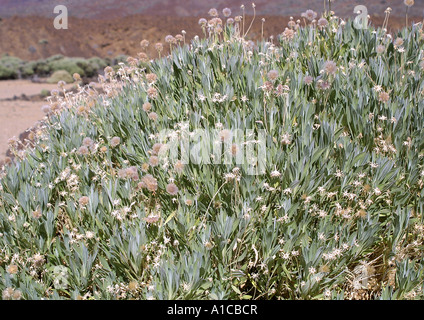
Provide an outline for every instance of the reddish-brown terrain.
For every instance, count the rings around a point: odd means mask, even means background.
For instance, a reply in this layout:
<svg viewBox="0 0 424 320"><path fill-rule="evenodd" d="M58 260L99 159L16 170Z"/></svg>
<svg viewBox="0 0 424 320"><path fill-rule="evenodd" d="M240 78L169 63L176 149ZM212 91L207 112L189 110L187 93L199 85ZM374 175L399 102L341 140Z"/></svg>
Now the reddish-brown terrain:
<svg viewBox="0 0 424 320"><path fill-rule="evenodd" d="M5 18L0 23L0 55L7 54L19 57L25 60L34 60L51 56L57 54L74 57L114 57L120 54L135 55L140 51L139 41L146 39L152 43L164 42L164 37L169 34L174 35L184 30L188 33L185 38L189 39L202 34L202 30L198 23L199 17L156 16L132 15L127 17L102 20L98 20L70 17L68 30L55 30L52 18L30 16ZM267 38L271 35L279 35L287 25L290 17L258 15L249 34L252 39L259 39L261 32L261 19L265 17L264 34ZM394 29L404 26L404 17L390 17L389 28ZM376 25L382 25L383 16L373 16L371 21ZM252 16L246 16L246 25L250 23ZM151 51L151 57L154 58L155 51ZM301 17L296 14L295 19ZM420 21L417 17L414 21Z"/></svg>
<svg viewBox="0 0 424 320"><path fill-rule="evenodd" d="M322 13L324 0L256 0L250 1L240 0L155 0L71 0L0 0L0 16L25 15L33 15L49 17L54 17L53 8L58 4L66 5L71 16L95 19L108 19L128 16L133 14L170 16L189 17L205 15L212 6L220 10L226 7L230 8L234 14L241 14L240 5L244 4L248 12L252 13L251 2L256 3L256 10L259 15L270 15L285 16L298 15L307 9L311 9ZM387 7L391 7L396 15L403 15L406 8L402 0L333 0L331 5L333 10L339 15L345 17L353 14L353 10L356 5L365 5L370 15L382 14ZM424 5L423 0L415 0L415 4L412 9L416 16L422 16Z"/></svg>

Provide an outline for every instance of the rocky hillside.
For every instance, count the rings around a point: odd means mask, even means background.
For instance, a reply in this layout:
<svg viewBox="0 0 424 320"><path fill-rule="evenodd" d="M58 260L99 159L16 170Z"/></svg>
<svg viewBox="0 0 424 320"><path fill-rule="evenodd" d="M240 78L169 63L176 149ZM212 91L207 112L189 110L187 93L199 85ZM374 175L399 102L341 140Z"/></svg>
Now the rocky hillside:
<svg viewBox="0 0 424 320"><path fill-rule="evenodd" d="M185 0L128 0L124 1L120 0L94 0L90 1L80 0L65 0L60 3L67 6L70 15L81 18L108 19L127 16L133 14L176 16L183 17L198 16L202 15L210 9L211 5L211 1ZM280 1L272 0L257 0L253 2L256 4L257 13L261 15L274 15L285 16L296 15L308 8L318 11L323 10L323 1L289 0ZM53 16L53 8L59 3L55 0L1 0L0 16L24 15ZM378 14L383 15L384 10L389 6L396 12L405 12L405 7L402 0L335 0L331 8L341 16L349 16L353 14L353 8L358 4L366 5L370 14L374 15ZM236 0L215 0L213 6L219 9L228 7L234 11L240 11L240 5L244 3L247 9L251 10L250 1ZM415 1L414 12L420 16L424 9L424 1Z"/></svg>
<svg viewBox="0 0 424 320"><path fill-rule="evenodd" d="M70 17L68 30L56 30L53 26L53 19L46 17L24 16L5 18L0 22L0 55L7 54L28 60L44 59L53 55L60 54L72 57L90 57L95 56L111 58L121 54L136 55L140 50L139 42L143 39L148 39L151 43L164 42L164 37L169 34L175 35L185 30L187 39L191 39L196 35L202 36L202 30L198 23L199 17L170 16L153 16L141 14L136 14L130 16L96 20L84 18ZM282 33L289 20L289 16L268 16L258 15L248 36L254 40L259 39L261 34L261 19L265 17L264 33L265 37ZM405 25L404 16L390 17L389 28L393 30ZM381 26L384 16L373 16L372 21L376 26ZM151 58L157 56L152 46L152 50L148 52ZM304 10L299 9L294 16L296 20ZM12 6L6 6L5 12L12 12ZM252 18L248 16L246 20L249 24ZM205 10L202 16L208 16ZM156 13L164 13L162 10ZM419 21L420 17L414 20Z"/></svg>

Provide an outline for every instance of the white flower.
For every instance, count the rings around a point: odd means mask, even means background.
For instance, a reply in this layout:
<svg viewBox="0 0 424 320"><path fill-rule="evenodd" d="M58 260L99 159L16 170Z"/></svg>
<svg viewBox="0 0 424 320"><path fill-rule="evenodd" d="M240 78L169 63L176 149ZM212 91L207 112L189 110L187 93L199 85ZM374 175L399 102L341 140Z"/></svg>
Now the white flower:
<svg viewBox="0 0 424 320"><path fill-rule="evenodd" d="M277 170L273 170L275 171L272 171L270 175L272 176L270 177L277 177L281 176L281 173Z"/></svg>

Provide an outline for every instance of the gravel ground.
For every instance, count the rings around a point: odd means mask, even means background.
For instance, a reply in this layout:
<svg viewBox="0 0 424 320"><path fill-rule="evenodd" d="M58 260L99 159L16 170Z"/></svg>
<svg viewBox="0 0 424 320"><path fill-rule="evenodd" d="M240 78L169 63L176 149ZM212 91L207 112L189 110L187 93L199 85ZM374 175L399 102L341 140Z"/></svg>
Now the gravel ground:
<svg viewBox="0 0 424 320"><path fill-rule="evenodd" d="M14 136L19 137L19 135L27 129L31 127L45 116L41 110L41 106L47 103L40 97L34 97L35 95L39 95L43 89L49 90L58 89L56 84L35 83L25 80L12 80L10 81L0 81L0 158L4 157L8 148L7 143L8 139ZM27 100L21 95L24 95L31 100ZM72 85L68 85L69 89Z"/></svg>

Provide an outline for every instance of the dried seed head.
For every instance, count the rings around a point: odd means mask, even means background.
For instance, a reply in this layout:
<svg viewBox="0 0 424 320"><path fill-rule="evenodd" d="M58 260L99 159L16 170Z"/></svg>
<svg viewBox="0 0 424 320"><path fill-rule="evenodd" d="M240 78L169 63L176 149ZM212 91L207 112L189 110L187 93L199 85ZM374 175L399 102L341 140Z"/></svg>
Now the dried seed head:
<svg viewBox="0 0 424 320"><path fill-rule="evenodd" d="M43 105L41 108L42 111L47 114L51 112L51 107L48 105Z"/></svg>
<svg viewBox="0 0 424 320"><path fill-rule="evenodd" d="M404 42L405 41L401 38L399 37L394 40L394 45L398 47L402 46Z"/></svg>
<svg viewBox="0 0 424 320"><path fill-rule="evenodd" d="M316 20L317 14L315 11L311 10L306 10L302 15L302 17L304 17L310 21L314 20L315 18Z"/></svg>
<svg viewBox="0 0 424 320"><path fill-rule="evenodd" d="M324 70L327 74L331 74L334 75L338 69L336 63L330 60L324 63Z"/></svg>
<svg viewBox="0 0 424 320"><path fill-rule="evenodd" d="M140 46L142 49L146 49L149 45L149 41L145 39L140 42Z"/></svg>
<svg viewBox="0 0 424 320"><path fill-rule="evenodd" d="M149 168L149 164L147 163L143 163L141 167L141 169L143 172L147 172Z"/></svg>
<svg viewBox="0 0 424 320"><path fill-rule="evenodd" d="M148 114L149 119L150 119L154 121L156 121L158 119L158 115L154 112L152 112Z"/></svg>
<svg viewBox="0 0 424 320"><path fill-rule="evenodd" d="M144 176L143 176L140 183L138 185L139 188L147 188L150 192L154 192L157 190L158 186L157 181L152 175L148 174Z"/></svg>
<svg viewBox="0 0 424 320"><path fill-rule="evenodd" d="M232 138L232 134L231 130L225 129L224 129L219 132L219 137L221 141L228 141Z"/></svg>
<svg viewBox="0 0 424 320"><path fill-rule="evenodd" d="M148 73L150 74L146 74L146 78L149 83L154 83L157 79L157 75L153 73Z"/></svg>
<svg viewBox="0 0 424 320"><path fill-rule="evenodd" d="M228 17L230 16L232 12L231 9L227 8L224 8L222 12L224 16L224 17Z"/></svg>
<svg viewBox="0 0 424 320"><path fill-rule="evenodd" d="M174 165L174 169L177 173L181 173L184 169L184 163L182 163L179 159Z"/></svg>
<svg viewBox="0 0 424 320"><path fill-rule="evenodd" d="M78 200L80 206L86 206L89 202L89 197L87 196L82 196L81 198L80 196L79 202Z"/></svg>
<svg viewBox="0 0 424 320"><path fill-rule="evenodd" d="M155 48L158 52L162 52L163 50L163 44L159 42L155 44Z"/></svg>
<svg viewBox="0 0 424 320"><path fill-rule="evenodd" d="M414 5L414 0L404 0L404 4L409 7L410 7Z"/></svg>
<svg viewBox="0 0 424 320"><path fill-rule="evenodd" d="M89 154L89 150L86 146L82 146L78 149L77 153L78 151L78 154L83 155L87 155Z"/></svg>
<svg viewBox="0 0 424 320"><path fill-rule="evenodd" d="M144 103L142 107L145 112L149 112L150 111L152 107L151 103L147 102L145 103Z"/></svg>
<svg viewBox="0 0 424 320"><path fill-rule="evenodd" d="M313 77L308 75L304 77L304 80L305 84L310 85L313 81Z"/></svg>
<svg viewBox="0 0 424 320"><path fill-rule="evenodd" d="M164 144L159 143L155 143L152 148L152 151L153 155L158 155L163 145Z"/></svg>
<svg viewBox="0 0 424 320"><path fill-rule="evenodd" d="M150 99L156 99L158 97L158 93L156 88L152 87L149 87L147 90L147 94Z"/></svg>
<svg viewBox="0 0 424 320"><path fill-rule="evenodd" d="M84 147L85 146L90 147L94 145L94 141L91 138L87 137L85 138L84 138L82 143Z"/></svg>
<svg viewBox="0 0 424 320"><path fill-rule="evenodd" d="M120 139L120 138L115 136L115 137L112 138L110 142L111 147L113 147L113 148L119 145L121 140Z"/></svg>
<svg viewBox="0 0 424 320"><path fill-rule="evenodd" d="M152 167L156 167L159 163L159 158L156 156L151 156L149 159L149 165Z"/></svg>
<svg viewBox="0 0 424 320"><path fill-rule="evenodd" d="M322 28L327 26L328 24L328 23L327 19L323 18L320 18L317 23L318 26Z"/></svg>
<svg viewBox="0 0 424 320"><path fill-rule="evenodd" d="M379 94L379 98L377 99L381 102L385 103L389 101L390 97L389 93L385 92L386 91L381 91Z"/></svg>
<svg viewBox="0 0 424 320"><path fill-rule="evenodd" d="M217 9L213 8L211 8L208 12L209 15L213 17L217 17L218 16L218 12Z"/></svg>
<svg viewBox="0 0 424 320"><path fill-rule="evenodd" d="M9 265L6 270L8 272L6 273L12 274L16 274L18 270L18 266L13 264L11 265Z"/></svg>
<svg viewBox="0 0 424 320"><path fill-rule="evenodd" d="M2 299L5 300L11 300L13 298L14 290L12 287L9 287L5 289L2 292Z"/></svg>
<svg viewBox="0 0 424 320"><path fill-rule="evenodd" d="M166 190L169 194L173 195L177 195L179 190L177 186L173 183L171 183L166 186Z"/></svg>
<svg viewBox="0 0 424 320"><path fill-rule="evenodd" d="M267 75L268 79L268 80L273 81L275 81L277 79L279 74L277 70L270 70Z"/></svg>
<svg viewBox="0 0 424 320"><path fill-rule="evenodd" d="M38 209L32 212L32 214L33 218L37 219L41 218L42 214L40 209Z"/></svg>
<svg viewBox="0 0 424 320"><path fill-rule="evenodd" d="M231 152L232 156L235 156L239 153L240 149L238 145L236 144L232 144L231 148Z"/></svg>
<svg viewBox="0 0 424 320"><path fill-rule="evenodd" d="M385 52L386 48L385 50L385 46L381 45L378 45L376 48L376 49L377 54L383 54L381 53Z"/></svg>

